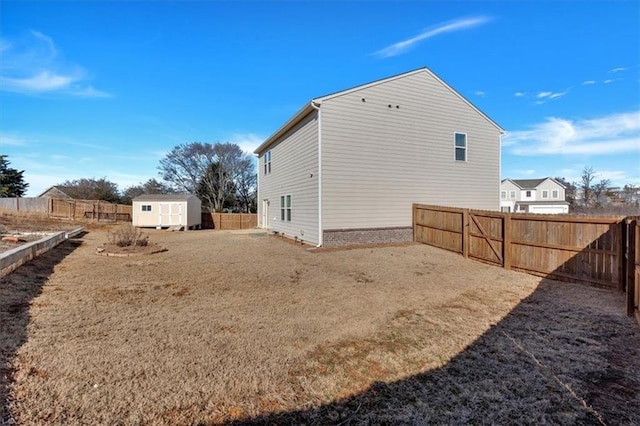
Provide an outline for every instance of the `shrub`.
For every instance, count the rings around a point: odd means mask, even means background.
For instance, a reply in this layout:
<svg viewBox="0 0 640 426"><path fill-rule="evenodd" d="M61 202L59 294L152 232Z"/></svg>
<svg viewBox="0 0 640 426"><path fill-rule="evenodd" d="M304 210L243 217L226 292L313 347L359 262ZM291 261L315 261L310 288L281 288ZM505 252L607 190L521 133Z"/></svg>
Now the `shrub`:
<svg viewBox="0 0 640 426"><path fill-rule="evenodd" d="M114 244L120 247L137 246L148 246L148 236L146 235L139 229L128 223L127 225L123 225L115 231L108 233L108 239L110 244Z"/></svg>

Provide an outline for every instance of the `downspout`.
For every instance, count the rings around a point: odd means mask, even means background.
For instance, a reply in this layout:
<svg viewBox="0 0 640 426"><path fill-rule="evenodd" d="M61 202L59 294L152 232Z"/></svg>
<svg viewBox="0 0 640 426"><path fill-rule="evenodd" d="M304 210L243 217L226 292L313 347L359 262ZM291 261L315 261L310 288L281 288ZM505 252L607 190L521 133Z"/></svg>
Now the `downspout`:
<svg viewBox="0 0 640 426"><path fill-rule="evenodd" d="M322 125L320 104L316 105L313 99L310 103L311 107L317 110L318 112L317 130L318 134L318 243L317 247L322 247L323 243L323 236L322 213Z"/></svg>

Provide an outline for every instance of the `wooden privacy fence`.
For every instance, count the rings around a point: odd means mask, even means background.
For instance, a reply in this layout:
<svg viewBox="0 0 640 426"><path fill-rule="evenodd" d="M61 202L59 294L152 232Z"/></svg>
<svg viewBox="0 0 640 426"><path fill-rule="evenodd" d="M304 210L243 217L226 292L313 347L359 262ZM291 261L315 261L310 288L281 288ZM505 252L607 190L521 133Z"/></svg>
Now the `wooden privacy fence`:
<svg viewBox="0 0 640 426"><path fill-rule="evenodd" d="M45 198L33 197L4 197L0 199L0 209L19 212L29 212L48 213L49 204L49 200Z"/></svg>
<svg viewBox="0 0 640 426"><path fill-rule="evenodd" d="M585 216L514 214L413 204L414 241L420 242L462 254L465 257L516 270L560 280L585 283L602 287L627 290L628 298L637 289L638 277L638 220L632 221L632 225L623 217L602 218ZM626 236L633 227L634 246L629 245L631 237ZM639 300L637 294L634 298L636 308Z"/></svg>
<svg viewBox="0 0 640 426"><path fill-rule="evenodd" d="M626 221L626 235L627 243L626 266L627 302L627 313L631 315L635 313L636 319L640 324L640 217L629 217Z"/></svg>
<svg viewBox="0 0 640 426"><path fill-rule="evenodd" d="M230 230L250 229L257 227L257 214L253 213L202 213L202 228L207 229Z"/></svg>
<svg viewBox="0 0 640 426"><path fill-rule="evenodd" d="M89 219L100 220L123 221L131 221L132 209L132 205L115 204L104 201L95 201L64 199L50 199L49 210L49 215L53 217L58 217L70 219Z"/></svg>

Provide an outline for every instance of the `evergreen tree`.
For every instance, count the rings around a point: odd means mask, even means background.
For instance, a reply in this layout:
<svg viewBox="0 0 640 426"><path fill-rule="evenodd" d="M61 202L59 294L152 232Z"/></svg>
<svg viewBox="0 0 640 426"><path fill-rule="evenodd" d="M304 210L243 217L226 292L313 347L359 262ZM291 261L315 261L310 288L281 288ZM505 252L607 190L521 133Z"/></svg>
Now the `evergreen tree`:
<svg viewBox="0 0 640 426"><path fill-rule="evenodd" d="M23 171L19 171L16 169L9 167L10 162L6 159L7 155L0 155L0 197L22 197L25 193L29 183L24 182Z"/></svg>

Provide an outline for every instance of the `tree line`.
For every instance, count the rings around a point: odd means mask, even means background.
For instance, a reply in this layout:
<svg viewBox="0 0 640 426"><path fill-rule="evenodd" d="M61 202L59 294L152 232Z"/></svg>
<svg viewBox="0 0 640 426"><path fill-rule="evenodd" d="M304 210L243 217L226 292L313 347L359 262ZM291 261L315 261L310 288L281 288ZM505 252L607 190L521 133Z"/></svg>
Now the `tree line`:
<svg viewBox="0 0 640 426"><path fill-rule="evenodd" d="M603 179L597 180L598 173L591 167L585 167L578 181L569 181L563 177L555 177L554 179L565 186L566 199L570 204L571 211L578 213L588 213L607 212L614 213L615 208L626 210L640 211L640 186L632 184L627 184L621 188L613 188L609 179Z"/></svg>
<svg viewBox="0 0 640 426"><path fill-rule="evenodd" d="M204 211L215 212L231 211L236 212L256 212L257 179L255 159L233 143L212 143L193 142L177 145L160 161L158 168L161 179L151 178L145 182L130 186L121 191L116 183L105 178L84 178L65 181L55 185L62 188L67 195L75 199L102 200L114 203L131 204L134 198L143 194L193 193L201 199ZM0 197L20 197L24 195L28 186L23 177L24 172L9 167L9 162L6 155L0 155Z"/></svg>

